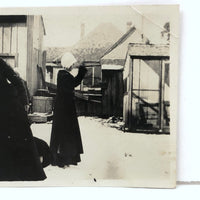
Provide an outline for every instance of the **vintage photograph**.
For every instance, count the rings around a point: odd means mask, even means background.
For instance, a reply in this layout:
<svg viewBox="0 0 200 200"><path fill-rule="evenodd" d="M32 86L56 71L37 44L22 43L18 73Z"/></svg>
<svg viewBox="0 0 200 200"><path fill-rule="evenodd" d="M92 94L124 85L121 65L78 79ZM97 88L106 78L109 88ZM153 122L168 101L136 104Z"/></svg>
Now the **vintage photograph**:
<svg viewBox="0 0 200 200"><path fill-rule="evenodd" d="M0 186L108 186L129 187L176 188L176 146L177 104L178 57L179 19L179 7L175 5L129 5L123 6L48 7L44 8L1 8L0 25Z"/></svg>

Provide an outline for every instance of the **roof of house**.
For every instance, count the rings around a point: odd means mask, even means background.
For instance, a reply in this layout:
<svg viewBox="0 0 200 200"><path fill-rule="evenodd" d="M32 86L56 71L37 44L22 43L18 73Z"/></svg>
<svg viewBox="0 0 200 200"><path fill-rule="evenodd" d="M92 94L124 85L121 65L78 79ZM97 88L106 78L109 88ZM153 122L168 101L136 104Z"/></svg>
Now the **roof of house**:
<svg viewBox="0 0 200 200"><path fill-rule="evenodd" d="M80 60L99 61L103 54L112 46L114 42L120 38L123 33L111 23L102 23L97 26L94 30L87 35L81 40L73 47L72 52L77 59Z"/></svg>
<svg viewBox="0 0 200 200"><path fill-rule="evenodd" d="M101 63L103 64L107 64L124 65L124 64L129 43L146 43L148 42L148 38L146 37L141 33L134 27L132 27L120 38L105 52L101 59Z"/></svg>
<svg viewBox="0 0 200 200"><path fill-rule="evenodd" d="M27 17L26 15L1 15L0 18L0 23L23 23L24 22L25 24Z"/></svg>
<svg viewBox="0 0 200 200"><path fill-rule="evenodd" d="M0 18L0 23L12 24L19 23L26 23L27 21L27 16L29 15L1 15ZM44 23L43 18L40 14L41 23L42 21L42 26L44 34L45 36L46 34L45 26Z"/></svg>
<svg viewBox="0 0 200 200"><path fill-rule="evenodd" d="M72 53L75 57L77 60L81 61L85 60L86 61L92 61L96 62L101 60L100 59L105 52L106 51L112 46L114 42L120 38L122 34L122 32L115 27L115 26L110 23L103 23L101 24L100 24L92 31L75 44L72 48L60 53L54 60L55 61L60 62L60 60L62 56L62 54L68 51Z"/></svg>
<svg viewBox="0 0 200 200"><path fill-rule="evenodd" d="M46 51L47 52L46 61L47 63L51 63L52 62L58 57L64 53L71 50L71 47L48 47Z"/></svg>
<svg viewBox="0 0 200 200"><path fill-rule="evenodd" d="M115 48L122 43L134 32L135 32L136 28L135 27L131 27L124 35L123 34L121 38L119 38L119 40L114 43L104 54L103 56L109 53Z"/></svg>

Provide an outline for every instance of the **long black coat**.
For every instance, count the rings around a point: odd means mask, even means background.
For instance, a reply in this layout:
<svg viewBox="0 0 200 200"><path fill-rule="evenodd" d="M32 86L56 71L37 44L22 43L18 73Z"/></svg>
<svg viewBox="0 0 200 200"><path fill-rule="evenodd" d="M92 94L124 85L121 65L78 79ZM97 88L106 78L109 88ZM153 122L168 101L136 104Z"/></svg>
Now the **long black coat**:
<svg viewBox="0 0 200 200"><path fill-rule="evenodd" d="M39 159L39 156L35 144L26 112L24 106L27 102L26 92L24 87L23 82L19 76L14 72L12 68L5 63L1 58L0 61L0 181L25 181L44 180L46 177Z"/></svg>
<svg viewBox="0 0 200 200"><path fill-rule="evenodd" d="M57 92L55 105L51 137L50 146L53 158L52 165L64 166L65 165L76 165L80 160L80 156L83 152L83 150L80 132L76 111L74 99L74 87L78 86L86 73L86 70L82 65L79 69L79 73L75 78L70 73L65 70L61 70L58 72L57 85Z"/></svg>

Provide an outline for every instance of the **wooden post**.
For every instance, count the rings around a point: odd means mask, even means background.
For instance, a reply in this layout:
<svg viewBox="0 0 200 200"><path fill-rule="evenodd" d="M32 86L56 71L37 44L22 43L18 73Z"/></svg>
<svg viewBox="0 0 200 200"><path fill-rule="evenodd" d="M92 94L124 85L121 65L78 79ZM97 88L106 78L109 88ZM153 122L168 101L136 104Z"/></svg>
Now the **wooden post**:
<svg viewBox="0 0 200 200"><path fill-rule="evenodd" d="M42 68L45 81L46 79L46 51L43 51L42 54ZM44 87L45 87L45 86L44 85Z"/></svg>
<svg viewBox="0 0 200 200"><path fill-rule="evenodd" d="M129 68L129 84L128 99L128 129L131 130L132 128L132 117L133 119L132 112L132 96L133 80L133 58L130 57Z"/></svg>
<svg viewBox="0 0 200 200"><path fill-rule="evenodd" d="M11 49L12 51L12 33L13 29L11 24L10 38L10 53L9 51L10 55L12 53Z"/></svg>
<svg viewBox="0 0 200 200"><path fill-rule="evenodd" d="M32 16L27 16L27 70L26 68L27 84L28 84L31 96L33 95L33 87L32 72L33 74L32 68L33 52L33 29L34 17Z"/></svg>
<svg viewBox="0 0 200 200"><path fill-rule="evenodd" d="M162 100L161 105L162 114L161 117L161 129L163 132L164 124L164 101L165 87L165 61L162 61L162 69L163 67L162 72L162 91L161 102Z"/></svg>
<svg viewBox="0 0 200 200"><path fill-rule="evenodd" d="M92 69L92 86L94 86L95 79L94 75L95 76L94 72L95 73L94 67L95 68L94 66Z"/></svg>
<svg viewBox="0 0 200 200"><path fill-rule="evenodd" d="M2 26L2 53L4 53L4 50L3 52L4 48L4 26Z"/></svg>
<svg viewBox="0 0 200 200"><path fill-rule="evenodd" d="M163 114L164 108L164 83L165 85L164 80L165 71L164 68L164 61L160 61L161 69L160 83L160 87L159 102L159 131L162 132L163 130L163 124L164 118Z"/></svg>

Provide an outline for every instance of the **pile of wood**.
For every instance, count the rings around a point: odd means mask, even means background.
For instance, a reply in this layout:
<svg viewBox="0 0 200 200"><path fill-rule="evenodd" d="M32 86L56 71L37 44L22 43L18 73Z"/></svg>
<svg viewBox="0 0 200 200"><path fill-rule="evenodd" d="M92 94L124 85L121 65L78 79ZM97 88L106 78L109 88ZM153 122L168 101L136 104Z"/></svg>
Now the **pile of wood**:
<svg viewBox="0 0 200 200"><path fill-rule="evenodd" d="M48 114L50 113L39 113L35 112L28 115L28 116L31 123L45 123L52 120L53 116L53 115L52 113Z"/></svg>

